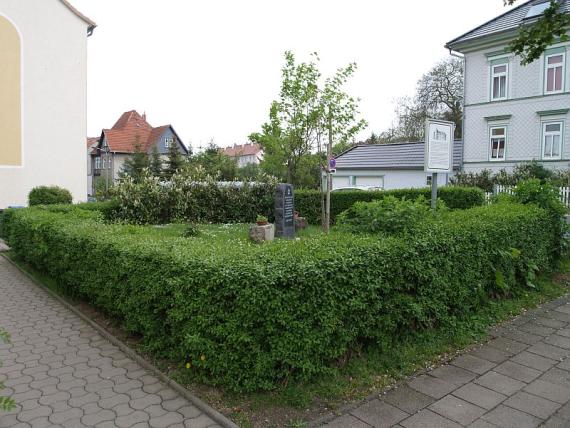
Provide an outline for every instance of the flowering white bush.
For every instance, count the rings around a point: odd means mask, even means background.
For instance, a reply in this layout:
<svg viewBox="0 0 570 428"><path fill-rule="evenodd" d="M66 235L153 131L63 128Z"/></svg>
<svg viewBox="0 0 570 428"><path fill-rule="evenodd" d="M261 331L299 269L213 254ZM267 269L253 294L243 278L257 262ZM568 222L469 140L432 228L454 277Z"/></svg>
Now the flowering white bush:
<svg viewBox="0 0 570 428"><path fill-rule="evenodd" d="M268 176L262 177L263 181L253 182L220 182L198 170L191 175L184 171L174 174L170 180L166 182L152 176L147 169L136 183L129 177L123 178L114 189L114 197L117 203L115 214L116 219L137 224L158 224L179 221L203 223L228 223L253 222L258 214L271 217L273 213L274 196L277 183L275 178Z"/></svg>

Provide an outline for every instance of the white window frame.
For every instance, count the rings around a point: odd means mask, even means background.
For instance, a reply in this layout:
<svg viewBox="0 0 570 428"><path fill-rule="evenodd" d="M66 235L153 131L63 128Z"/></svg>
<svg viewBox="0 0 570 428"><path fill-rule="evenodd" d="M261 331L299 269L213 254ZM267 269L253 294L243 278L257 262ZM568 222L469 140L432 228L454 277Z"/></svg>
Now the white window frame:
<svg viewBox="0 0 570 428"><path fill-rule="evenodd" d="M426 184L427 186L431 186L432 184L433 177L430 173L430 175L427 175L426 180Z"/></svg>
<svg viewBox="0 0 570 428"><path fill-rule="evenodd" d="M547 122L542 122L542 134L541 149L542 159L547 160L557 160L562 158L563 143L564 135L564 121L549 121ZM559 153L556 157L551 155L547 156L545 152L546 146L546 136L560 136L559 145ZM549 125L560 125L560 131L546 131L546 127ZM551 152L552 154L552 147Z"/></svg>
<svg viewBox="0 0 570 428"><path fill-rule="evenodd" d="M504 100L508 99L509 85L509 62L505 62L496 64L491 63L490 84L490 95L491 101L495 101ZM498 77L500 83L500 79L503 75L505 78L505 94L503 97L499 96L494 98L494 86L495 78ZM494 70L497 67L501 67L505 65L505 72L495 73Z"/></svg>
<svg viewBox="0 0 570 428"><path fill-rule="evenodd" d="M506 160L507 147L508 143L508 127L505 125L495 125L490 127L489 128L489 137L488 142L489 146L489 161L494 162L502 162ZM504 146L503 157L499 158L500 157L494 158L492 157L493 153L493 138L501 138L498 136L493 136L493 130L497 129L503 129L504 131L502 136L504 139Z"/></svg>
<svg viewBox="0 0 570 428"><path fill-rule="evenodd" d="M544 94L557 94L565 92L566 76L566 52L559 52L545 55L544 60ZM561 66L562 68L562 74L561 90L556 90L548 91L548 73L549 69L553 68L557 68ZM555 56L562 56L562 61L561 65L551 65L548 63L548 59ZM553 83L553 87L557 86L556 85L556 79ZM555 80L555 73L554 78Z"/></svg>
<svg viewBox="0 0 570 428"><path fill-rule="evenodd" d="M170 137L169 138L165 138L164 144L166 149L169 149L174 142L174 138Z"/></svg>
<svg viewBox="0 0 570 428"><path fill-rule="evenodd" d="M101 157L99 156L97 157L95 157L94 168L96 170L100 170L101 168Z"/></svg>

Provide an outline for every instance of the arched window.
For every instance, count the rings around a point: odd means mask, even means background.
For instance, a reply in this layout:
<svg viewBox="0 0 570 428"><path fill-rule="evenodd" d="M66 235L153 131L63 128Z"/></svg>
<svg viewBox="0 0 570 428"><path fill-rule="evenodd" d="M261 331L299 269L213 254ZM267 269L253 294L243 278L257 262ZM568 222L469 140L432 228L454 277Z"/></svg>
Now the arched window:
<svg viewBox="0 0 570 428"><path fill-rule="evenodd" d="M22 166L22 153L21 82L21 43L18 31L8 19L0 15L0 136L0 167L15 167Z"/></svg>

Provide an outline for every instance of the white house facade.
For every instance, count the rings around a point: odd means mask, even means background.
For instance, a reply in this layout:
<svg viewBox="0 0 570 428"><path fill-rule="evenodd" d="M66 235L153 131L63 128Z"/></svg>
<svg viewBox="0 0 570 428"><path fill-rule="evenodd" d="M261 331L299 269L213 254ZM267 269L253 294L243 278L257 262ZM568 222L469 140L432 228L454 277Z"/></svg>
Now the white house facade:
<svg viewBox="0 0 570 428"><path fill-rule="evenodd" d="M508 52L508 43L517 36L519 27L534 22L551 3L544 0L532 0L517 7L448 43L446 47L451 50L463 54L465 63L465 96L463 169L467 172L488 169L495 171L502 169L510 170L519 163L537 160L550 169L567 169L570 165L570 114L570 67L568 61L570 43L556 43L548 48L541 58L526 66L521 65L521 58ZM561 0L561 11L570 12L570 1Z"/></svg>
<svg viewBox="0 0 570 428"><path fill-rule="evenodd" d="M86 201L85 177L86 173L85 152L86 121L87 55L87 38L93 31L95 24L72 7L66 0L0 0L0 132L0 208L27 205L27 195L32 188L42 185L56 185L68 189L76 201Z"/></svg>
<svg viewBox="0 0 570 428"><path fill-rule="evenodd" d="M238 168L241 168L251 164L259 165L263 158L264 154L263 150L259 144L253 143L247 143L243 145L235 145L223 149L223 153L228 156L235 160Z"/></svg>
<svg viewBox="0 0 570 428"><path fill-rule="evenodd" d="M332 190L350 187L391 189L414 188L419 188L431 185L432 174L424 172L425 146L424 142L381 144L364 144L355 146L336 157L336 171L333 175ZM461 159L462 141L456 140L453 146L453 172L459 171L461 167ZM443 186L448 184L454 173L445 174L439 173L438 178L438 185Z"/></svg>

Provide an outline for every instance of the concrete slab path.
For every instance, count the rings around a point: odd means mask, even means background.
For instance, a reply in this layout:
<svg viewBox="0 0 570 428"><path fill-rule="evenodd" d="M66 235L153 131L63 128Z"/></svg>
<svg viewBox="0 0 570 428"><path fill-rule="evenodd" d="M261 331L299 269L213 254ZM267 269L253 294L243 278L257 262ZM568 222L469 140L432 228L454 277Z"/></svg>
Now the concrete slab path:
<svg viewBox="0 0 570 428"><path fill-rule="evenodd" d="M11 334L11 344L0 344L0 359L4 364L0 369L0 381L4 381L6 388L0 395L11 395L19 405L14 412L0 414L0 428L79 427L163 427L192 428L221 427L202 411L147 371L99 334L96 330L34 283L6 260L0 256L0 327Z"/></svg>
<svg viewBox="0 0 570 428"><path fill-rule="evenodd" d="M385 394L372 399L346 412L324 426L331 428L368 428L372 427L425 428L457 428L461 427L490 428L570 427L570 295L531 311L492 331L493 339L444 365L411 379Z"/></svg>

